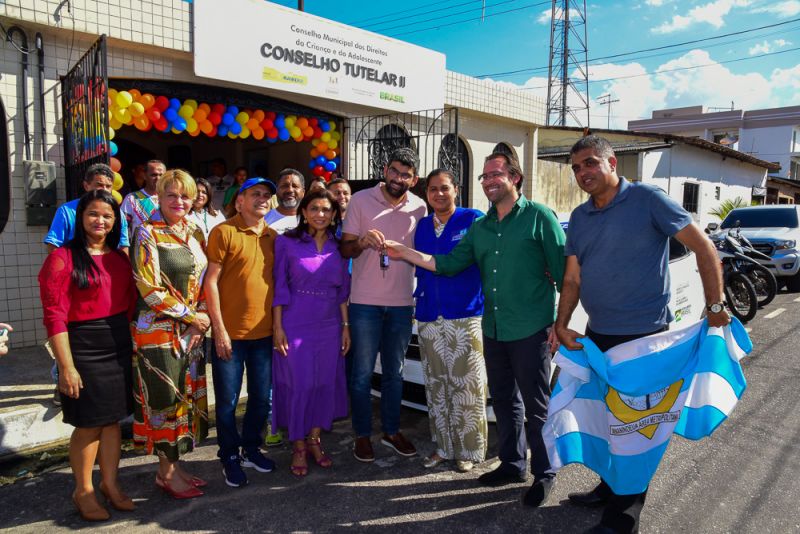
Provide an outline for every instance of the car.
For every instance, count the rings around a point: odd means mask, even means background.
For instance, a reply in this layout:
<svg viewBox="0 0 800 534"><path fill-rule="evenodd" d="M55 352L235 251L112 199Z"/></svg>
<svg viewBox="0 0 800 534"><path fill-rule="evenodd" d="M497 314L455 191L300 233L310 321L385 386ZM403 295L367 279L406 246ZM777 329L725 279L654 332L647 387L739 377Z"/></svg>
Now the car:
<svg viewBox="0 0 800 534"><path fill-rule="evenodd" d="M771 258L761 261L777 278L779 285L786 285L791 292L800 291L800 252L797 246L800 241L800 206L792 205L763 205L738 208L731 210L719 226L714 223L709 224L707 229L710 237L715 243L721 243L732 228L739 228L742 235L750 241L755 249Z"/></svg>
<svg viewBox="0 0 800 534"><path fill-rule="evenodd" d="M690 324L700 319L705 311L705 299L694 253L672 237L669 244L669 270L671 282L671 292L669 306L675 317L674 322L670 324L670 328ZM406 406L427 412L423 374L415 321L411 343L406 354L403 370L403 388L402 403ZM569 327L579 332L584 332L588 318L580 303L573 314ZM380 376L381 372L380 359L378 357L372 383L374 396L380 396ZM491 408L491 397L487 401L487 414L490 421L494 421L494 414ZM566 228L566 223L562 222L562 227Z"/></svg>

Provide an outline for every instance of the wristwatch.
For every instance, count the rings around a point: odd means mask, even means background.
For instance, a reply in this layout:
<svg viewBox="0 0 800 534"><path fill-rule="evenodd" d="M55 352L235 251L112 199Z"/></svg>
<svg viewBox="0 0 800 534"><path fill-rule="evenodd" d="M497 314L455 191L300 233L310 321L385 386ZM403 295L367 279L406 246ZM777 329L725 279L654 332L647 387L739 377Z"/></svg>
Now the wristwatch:
<svg viewBox="0 0 800 534"><path fill-rule="evenodd" d="M706 307L707 312L714 313L714 314L722 312L724 308L722 302L716 302L718 303L713 303L707 306Z"/></svg>

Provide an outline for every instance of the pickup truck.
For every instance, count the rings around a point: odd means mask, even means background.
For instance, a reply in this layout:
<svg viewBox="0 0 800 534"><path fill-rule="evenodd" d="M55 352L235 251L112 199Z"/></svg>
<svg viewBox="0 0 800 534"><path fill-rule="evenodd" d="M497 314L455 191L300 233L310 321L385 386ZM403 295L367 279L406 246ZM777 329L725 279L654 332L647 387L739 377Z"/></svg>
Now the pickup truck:
<svg viewBox="0 0 800 534"><path fill-rule="evenodd" d="M800 206L792 205L764 205L732 209L719 226L714 223L708 224L709 236L716 243L720 243L730 229L739 227L742 235L750 241L755 249L770 257L769 261L759 261L775 275L780 285L786 285L791 292L800 291L800 252L797 247L800 242Z"/></svg>

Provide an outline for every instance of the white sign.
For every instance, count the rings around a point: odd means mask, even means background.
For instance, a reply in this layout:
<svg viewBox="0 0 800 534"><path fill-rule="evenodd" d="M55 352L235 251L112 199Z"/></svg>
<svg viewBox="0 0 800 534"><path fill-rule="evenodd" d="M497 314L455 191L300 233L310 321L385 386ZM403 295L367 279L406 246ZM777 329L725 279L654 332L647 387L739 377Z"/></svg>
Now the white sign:
<svg viewBox="0 0 800 534"><path fill-rule="evenodd" d="M397 111L408 111L443 108L444 104L446 67L444 54L261 0L194 0L194 69L195 75L262 87L343 101Z"/></svg>

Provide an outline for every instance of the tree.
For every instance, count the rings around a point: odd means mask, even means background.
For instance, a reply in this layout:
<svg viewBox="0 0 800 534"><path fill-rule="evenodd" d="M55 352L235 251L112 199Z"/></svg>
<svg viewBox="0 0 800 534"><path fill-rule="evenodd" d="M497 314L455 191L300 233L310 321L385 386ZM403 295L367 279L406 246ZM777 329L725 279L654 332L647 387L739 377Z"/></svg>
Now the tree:
<svg viewBox="0 0 800 534"><path fill-rule="evenodd" d="M708 212L708 214L718 217L720 220L724 220L728 213L734 209L747 206L748 204L745 200L740 197L735 197L737 198L724 200L718 207Z"/></svg>

